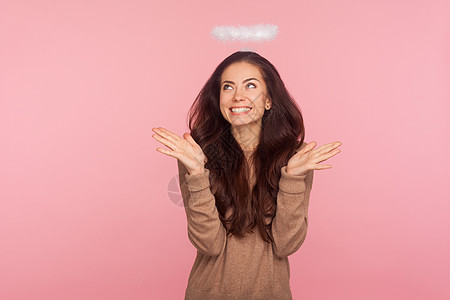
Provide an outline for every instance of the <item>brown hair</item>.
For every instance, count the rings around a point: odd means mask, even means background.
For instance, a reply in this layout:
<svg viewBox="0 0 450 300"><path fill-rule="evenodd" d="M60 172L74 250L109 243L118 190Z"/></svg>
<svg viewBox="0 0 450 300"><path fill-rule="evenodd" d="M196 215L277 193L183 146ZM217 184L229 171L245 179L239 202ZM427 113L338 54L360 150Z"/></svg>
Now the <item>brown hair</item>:
<svg viewBox="0 0 450 300"><path fill-rule="evenodd" d="M210 172L210 185L215 197L216 205L222 223L230 226L227 234L243 237L246 232L253 232L253 228L257 226L263 240L267 242L273 241L271 223L265 224L265 217L273 218L276 212L278 185L281 174L281 167L285 166L290 158L303 143L305 133L302 115L300 109L286 88L277 70L267 59L252 51L239 51L232 54L222 61L216 68L197 96L188 113L190 134L202 149L207 159L206 167ZM271 109L264 112L258 146L252 156L254 164L256 181L252 191L250 192L247 178L249 168L242 149L231 132L231 125L223 116L220 109L220 82L223 71L230 65L236 62L247 62L259 68L267 87L267 91L272 103ZM225 220L225 215L229 208L233 208L233 213Z"/></svg>

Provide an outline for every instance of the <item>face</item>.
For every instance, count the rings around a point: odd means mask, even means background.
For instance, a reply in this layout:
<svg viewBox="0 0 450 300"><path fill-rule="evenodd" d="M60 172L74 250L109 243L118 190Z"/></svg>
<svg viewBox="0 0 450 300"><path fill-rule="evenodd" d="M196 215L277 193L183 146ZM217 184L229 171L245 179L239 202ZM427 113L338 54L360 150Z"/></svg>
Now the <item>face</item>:
<svg viewBox="0 0 450 300"><path fill-rule="evenodd" d="M222 74L221 78L220 97L220 108L223 116L232 126L240 126L255 123L261 125L262 117L268 104L271 108L271 101L268 97L266 85L260 72L259 68L252 64L245 62L236 62L227 67ZM239 108L238 110L232 111L232 108Z"/></svg>

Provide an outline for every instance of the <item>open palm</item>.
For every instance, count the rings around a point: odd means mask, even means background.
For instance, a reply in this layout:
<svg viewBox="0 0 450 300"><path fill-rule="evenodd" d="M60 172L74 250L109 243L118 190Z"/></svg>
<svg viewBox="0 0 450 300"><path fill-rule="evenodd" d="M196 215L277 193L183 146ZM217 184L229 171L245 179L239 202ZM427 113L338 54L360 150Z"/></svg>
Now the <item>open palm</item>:
<svg viewBox="0 0 450 300"><path fill-rule="evenodd" d="M314 140L306 146L291 157L287 164L286 172L291 175L304 175L307 171L312 170L318 170L331 168L331 165L324 165L319 163L326 160L342 151L336 148L342 145L342 142L337 142L329 143L314 149L317 144Z"/></svg>
<svg viewBox="0 0 450 300"><path fill-rule="evenodd" d="M204 172L204 165L207 159L199 145L197 144L189 133L184 133L182 138L176 134L162 127L152 128L152 129L156 134L152 135L153 138L170 148L170 149L157 148L156 150L164 154L177 158L186 168L190 174L200 174Z"/></svg>

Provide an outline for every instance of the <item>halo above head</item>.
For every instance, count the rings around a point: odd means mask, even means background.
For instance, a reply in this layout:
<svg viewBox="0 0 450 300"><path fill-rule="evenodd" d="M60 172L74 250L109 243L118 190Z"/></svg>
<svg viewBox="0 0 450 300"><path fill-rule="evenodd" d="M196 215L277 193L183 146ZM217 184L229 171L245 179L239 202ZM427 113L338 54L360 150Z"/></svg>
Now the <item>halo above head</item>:
<svg viewBox="0 0 450 300"><path fill-rule="evenodd" d="M237 27L233 26L215 26L212 31L211 34L214 38L220 41L242 41L246 42L251 41L255 41L260 42L268 40L273 40L276 36L278 32L278 27L275 25L271 25L257 24L259 25L247 26L241 26ZM247 49L243 51L253 51Z"/></svg>

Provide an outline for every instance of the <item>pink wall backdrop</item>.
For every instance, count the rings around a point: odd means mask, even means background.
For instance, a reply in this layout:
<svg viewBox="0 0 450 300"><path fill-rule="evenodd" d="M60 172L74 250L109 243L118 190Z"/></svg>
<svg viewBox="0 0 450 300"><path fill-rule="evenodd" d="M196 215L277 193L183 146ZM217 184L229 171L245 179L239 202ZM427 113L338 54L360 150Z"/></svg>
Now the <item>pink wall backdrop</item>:
<svg viewBox="0 0 450 300"><path fill-rule="evenodd" d="M307 142L316 141L320 144L342 140L341 153L330 160L333 168L316 172L310 205L310 225L307 238L300 250L291 256L291 283L294 299L450 299L450 198L448 192L450 173L450 2L442 0L420 1L377 0L263 1L24 1L0 2L0 299L16 300L107 299L182 299L196 251L188 239L184 207L177 205L180 196L176 188L177 161L156 151L161 145L151 137L151 127L162 126L180 135L187 131L186 114L195 97L217 64L228 55L242 48L240 43L223 44L210 37L214 25L276 24L280 29L276 40L252 46L276 66L290 91L299 103L305 118Z"/></svg>

